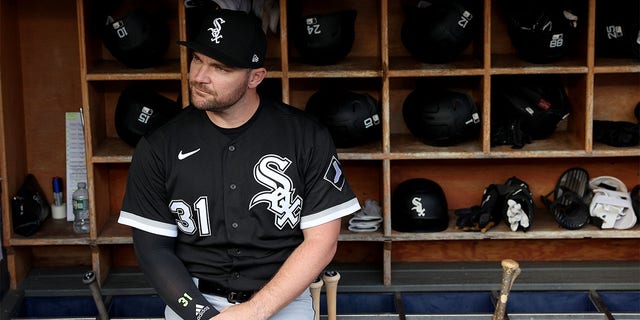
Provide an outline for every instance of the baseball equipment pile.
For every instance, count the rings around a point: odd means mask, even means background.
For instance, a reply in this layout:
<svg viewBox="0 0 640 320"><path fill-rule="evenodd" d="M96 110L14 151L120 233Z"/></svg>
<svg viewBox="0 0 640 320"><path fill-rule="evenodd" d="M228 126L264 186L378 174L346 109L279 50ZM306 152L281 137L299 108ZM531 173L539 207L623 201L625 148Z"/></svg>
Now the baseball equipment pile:
<svg viewBox="0 0 640 320"><path fill-rule="evenodd" d="M570 114L570 104L560 76L554 75L528 75L526 76L514 76L498 78L492 88L491 137L492 146L505 145L511 145L515 149L522 148L533 140L547 138L555 131L559 123Z"/></svg>
<svg viewBox="0 0 640 320"><path fill-rule="evenodd" d="M600 176L590 179L588 172L583 168L575 167L566 170L559 178L555 188L545 196L541 196L541 200L549 210L559 225L568 230L576 230L582 228L589 223L603 229L629 229L635 226L638 219L638 206L640 186L636 185L630 193L625 184L618 178L611 176ZM550 198L553 193L553 199Z"/></svg>
<svg viewBox="0 0 640 320"><path fill-rule="evenodd" d="M480 205L476 205L468 208L457 209L453 212L457 216L455 230L486 232L503 220L509 226L512 231L528 231L533 221L535 206L532 193L527 183L515 177L511 177L503 184L491 184L485 188Z"/></svg>

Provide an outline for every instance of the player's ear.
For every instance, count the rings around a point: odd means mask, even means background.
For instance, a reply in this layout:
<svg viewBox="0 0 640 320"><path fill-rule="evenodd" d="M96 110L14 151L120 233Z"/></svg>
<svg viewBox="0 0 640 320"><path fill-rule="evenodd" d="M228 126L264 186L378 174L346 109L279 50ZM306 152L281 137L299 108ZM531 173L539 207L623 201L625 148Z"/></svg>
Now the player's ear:
<svg viewBox="0 0 640 320"><path fill-rule="evenodd" d="M262 82L265 77L267 72L265 68L257 68L255 69L251 69L250 71L249 82L248 84L249 88L255 88Z"/></svg>

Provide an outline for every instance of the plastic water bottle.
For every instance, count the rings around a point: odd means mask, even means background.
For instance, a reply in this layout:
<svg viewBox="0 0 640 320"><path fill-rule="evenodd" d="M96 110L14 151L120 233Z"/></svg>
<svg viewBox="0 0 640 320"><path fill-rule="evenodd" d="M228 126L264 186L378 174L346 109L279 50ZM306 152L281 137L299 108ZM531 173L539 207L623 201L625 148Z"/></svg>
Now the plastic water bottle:
<svg viewBox="0 0 640 320"><path fill-rule="evenodd" d="M73 212L74 216L73 228L76 233L89 233L89 211L88 192L85 182L78 182L77 186L77 190L74 191L72 195Z"/></svg>

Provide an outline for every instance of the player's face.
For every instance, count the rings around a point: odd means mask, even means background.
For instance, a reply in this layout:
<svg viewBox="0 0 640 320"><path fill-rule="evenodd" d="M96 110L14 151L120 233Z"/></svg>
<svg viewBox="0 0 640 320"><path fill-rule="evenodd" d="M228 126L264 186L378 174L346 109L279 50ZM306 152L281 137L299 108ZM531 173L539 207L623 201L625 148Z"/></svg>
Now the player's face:
<svg viewBox="0 0 640 320"><path fill-rule="evenodd" d="M247 90L250 76L250 69L242 69L229 67L217 61L199 53L194 53L191 63L189 76L190 94L191 103L197 108L203 110L217 112L223 111L230 108L238 103L244 96Z"/></svg>

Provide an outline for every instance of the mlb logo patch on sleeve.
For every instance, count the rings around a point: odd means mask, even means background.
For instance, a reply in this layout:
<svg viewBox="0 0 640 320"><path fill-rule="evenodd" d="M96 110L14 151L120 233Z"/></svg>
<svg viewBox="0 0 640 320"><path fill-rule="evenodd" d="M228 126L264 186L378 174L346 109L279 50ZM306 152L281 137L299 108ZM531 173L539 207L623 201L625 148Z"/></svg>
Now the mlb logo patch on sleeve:
<svg viewBox="0 0 640 320"><path fill-rule="evenodd" d="M334 155L333 156L325 172L324 179L333 185L337 189L341 191L343 187L345 182L345 178L339 162Z"/></svg>

